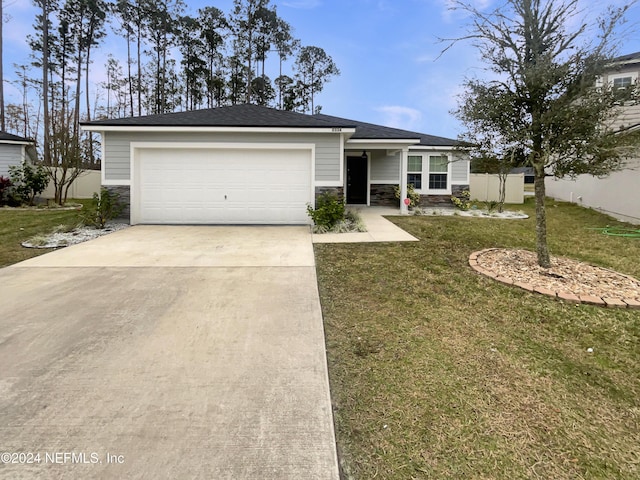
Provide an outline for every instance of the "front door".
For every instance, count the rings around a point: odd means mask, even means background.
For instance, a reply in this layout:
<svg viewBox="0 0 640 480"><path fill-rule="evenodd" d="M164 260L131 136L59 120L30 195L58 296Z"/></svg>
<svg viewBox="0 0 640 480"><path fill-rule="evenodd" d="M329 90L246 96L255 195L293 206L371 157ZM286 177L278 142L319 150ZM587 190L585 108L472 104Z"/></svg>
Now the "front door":
<svg viewBox="0 0 640 480"><path fill-rule="evenodd" d="M367 204L368 173L368 160L366 157L358 156L347 157L347 189L346 198L348 204Z"/></svg>

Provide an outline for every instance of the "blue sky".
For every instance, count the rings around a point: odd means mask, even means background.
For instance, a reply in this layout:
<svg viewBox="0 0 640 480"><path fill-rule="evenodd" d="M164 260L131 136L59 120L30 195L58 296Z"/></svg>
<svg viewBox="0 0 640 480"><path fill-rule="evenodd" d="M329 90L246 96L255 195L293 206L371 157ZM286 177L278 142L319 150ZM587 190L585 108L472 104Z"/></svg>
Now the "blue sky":
<svg viewBox="0 0 640 480"><path fill-rule="evenodd" d="M484 75L481 62L474 48L468 43L458 44L437 60L444 45L438 42L439 37L449 38L463 35L467 19L449 9L450 0L272 0L280 15L294 27L294 34L303 44L321 46L334 59L342 74L328 83L315 103L323 106L322 113L454 138L462 131L462 127L450 112L456 105L464 78ZM29 51L25 37L31 30L36 11L29 0L5 0L5 15L9 18L4 27L4 64L7 101L18 101L17 90L6 82L15 78L12 63L29 63ZM120 53L123 60L126 46L123 39L112 36L109 44L104 44L96 51L92 74L98 82L103 78L103 66L109 52ZM186 0L188 11L195 14L198 8L210 5L229 13L233 0ZM640 51L640 35L629 35L619 53L624 54ZM584 1L585 14L596 16L603 7L597 2ZM479 8L493 9L503 3L495 0L470 0ZM278 72L278 60L273 57L266 73L275 79ZM640 22L640 8L635 6L628 16L632 24ZM609 0L610 4L624 5L624 0Z"/></svg>

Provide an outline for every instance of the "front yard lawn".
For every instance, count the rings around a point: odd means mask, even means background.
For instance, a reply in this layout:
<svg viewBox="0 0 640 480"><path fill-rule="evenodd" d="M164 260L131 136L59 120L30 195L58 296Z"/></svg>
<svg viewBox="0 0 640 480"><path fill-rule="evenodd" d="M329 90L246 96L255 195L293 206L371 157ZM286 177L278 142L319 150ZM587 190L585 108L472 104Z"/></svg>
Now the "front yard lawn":
<svg viewBox="0 0 640 480"><path fill-rule="evenodd" d="M532 217L527 220L502 220L455 217L391 217L392 221L421 240L413 243L315 245L319 285L325 324L332 395L341 462L346 479L640 479L640 311L570 304L495 282L474 272L467 263L471 252L491 247L535 249L533 207L530 201L522 209ZM619 223L594 211L549 200L548 211L551 255L568 256L640 278L640 239L607 236L591 228Z"/></svg>
<svg viewBox="0 0 640 480"><path fill-rule="evenodd" d="M22 209L0 208L0 267L7 266L48 252L51 249L31 249L22 247L21 243L34 236L48 234L56 227L60 225L71 226L77 225L80 221L78 210L45 209ZM71 203L85 203L90 202L83 200L72 200Z"/></svg>

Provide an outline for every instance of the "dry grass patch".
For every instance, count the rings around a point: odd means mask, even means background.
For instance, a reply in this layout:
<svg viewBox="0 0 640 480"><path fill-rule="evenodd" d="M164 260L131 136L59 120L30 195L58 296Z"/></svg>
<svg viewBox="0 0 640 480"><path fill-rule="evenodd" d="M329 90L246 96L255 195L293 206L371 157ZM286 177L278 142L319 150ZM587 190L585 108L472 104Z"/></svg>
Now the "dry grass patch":
<svg viewBox="0 0 640 480"><path fill-rule="evenodd" d="M569 304L504 285L474 273L466 262L471 252L492 247L533 249L533 220L506 222L451 217L405 217L392 220L420 239L420 243L315 245L324 318L338 441L346 478L362 479L461 478L513 479L518 478L640 478L640 312ZM640 240L609 237L585 228L605 226L611 219L566 203L549 208L551 252L616 270L636 277L640 276Z"/></svg>

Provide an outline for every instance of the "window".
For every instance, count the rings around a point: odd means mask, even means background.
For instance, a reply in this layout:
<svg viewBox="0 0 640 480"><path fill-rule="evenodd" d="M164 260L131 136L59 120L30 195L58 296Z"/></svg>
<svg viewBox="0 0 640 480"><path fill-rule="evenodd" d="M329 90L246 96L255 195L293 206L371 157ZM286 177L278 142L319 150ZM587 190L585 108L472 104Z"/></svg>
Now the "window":
<svg viewBox="0 0 640 480"><path fill-rule="evenodd" d="M420 190L422 187L422 156L408 156L408 167L407 184L412 184L415 190Z"/></svg>
<svg viewBox="0 0 640 480"><path fill-rule="evenodd" d="M447 190L448 162L448 157L445 155L441 155L437 156L429 156L429 190Z"/></svg>
<svg viewBox="0 0 640 480"><path fill-rule="evenodd" d="M613 78L613 87L617 89L620 88L626 88L632 85L633 81L633 80L632 76L627 76L623 77Z"/></svg>

